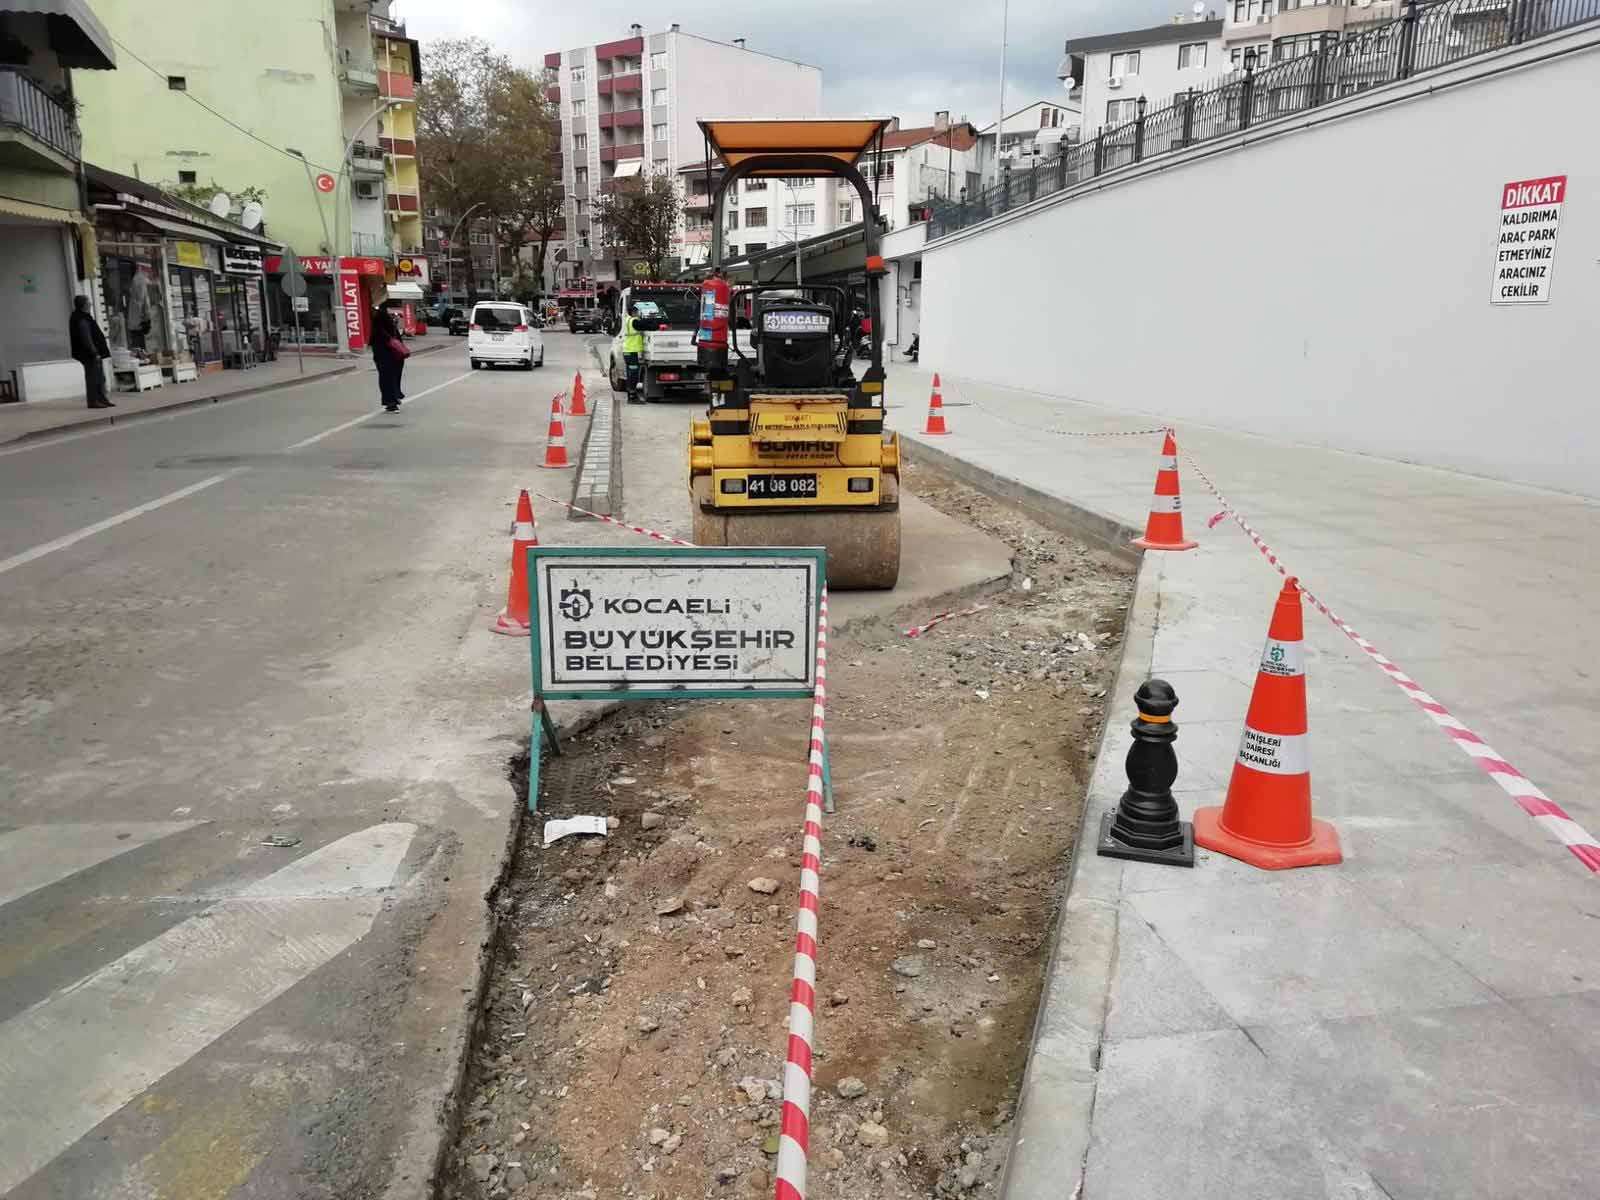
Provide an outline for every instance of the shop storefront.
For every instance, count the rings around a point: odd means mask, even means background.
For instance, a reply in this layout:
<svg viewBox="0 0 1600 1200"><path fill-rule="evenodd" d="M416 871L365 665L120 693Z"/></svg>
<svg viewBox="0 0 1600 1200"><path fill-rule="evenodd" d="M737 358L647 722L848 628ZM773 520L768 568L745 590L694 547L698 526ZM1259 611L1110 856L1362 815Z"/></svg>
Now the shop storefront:
<svg viewBox="0 0 1600 1200"><path fill-rule="evenodd" d="M296 314L292 301L282 292L282 257L269 254L264 263L267 278L267 310L280 352L292 349L298 340L305 349L331 351L339 346L339 323L343 321L350 350L363 350L368 344L372 309L382 300L385 287L385 261L374 257L303 257L298 261L307 286L307 309Z"/></svg>
<svg viewBox="0 0 1600 1200"><path fill-rule="evenodd" d="M220 274L220 259L216 244L170 238L167 244L168 275L172 322L186 345L191 357L202 374L223 369L217 298L213 284L216 275Z"/></svg>
<svg viewBox="0 0 1600 1200"><path fill-rule="evenodd" d="M175 367L180 360L190 362L187 345L174 344L163 266L163 243L160 238L128 229L99 225L96 230L100 279L106 320L104 330L113 352L114 364L147 364L159 366L169 378L176 378Z"/></svg>

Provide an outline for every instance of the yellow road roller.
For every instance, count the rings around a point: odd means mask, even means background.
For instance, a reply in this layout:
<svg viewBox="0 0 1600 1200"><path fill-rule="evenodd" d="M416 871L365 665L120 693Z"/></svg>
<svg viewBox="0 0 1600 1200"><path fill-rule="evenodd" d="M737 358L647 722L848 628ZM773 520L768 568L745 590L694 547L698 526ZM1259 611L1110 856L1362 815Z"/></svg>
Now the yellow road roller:
<svg viewBox="0 0 1600 1200"><path fill-rule="evenodd" d="M872 191L857 163L882 140L886 119L823 119L702 121L709 163L718 158L725 169L714 191L710 277L702 287L697 349L709 383L709 411L690 425L689 476L695 543L711 546L818 546L826 548L828 584L834 589L889 589L897 583L900 555L899 436L884 434L884 378L878 284L885 271L878 249L879 224ZM729 286L722 276L726 203L741 179L838 178L853 186L862 201L865 285L861 305L845 285L802 282L791 258L784 278ZM857 378L854 360L864 317L870 324L870 359Z"/></svg>

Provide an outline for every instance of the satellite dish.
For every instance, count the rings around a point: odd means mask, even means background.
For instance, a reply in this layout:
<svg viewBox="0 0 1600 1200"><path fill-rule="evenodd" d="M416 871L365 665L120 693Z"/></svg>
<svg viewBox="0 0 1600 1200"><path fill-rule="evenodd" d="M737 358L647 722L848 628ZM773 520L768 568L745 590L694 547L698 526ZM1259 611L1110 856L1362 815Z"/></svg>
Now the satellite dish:
<svg viewBox="0 0 1600 1200"><path fill-rule="evenodd" d="M219 191L212 198L209 204L209 210L214 216L225 217L230 213L232 206L232 201L226 192Z"/></svg>
<svg viewBox="0 0 1600 1200"><path fill-rule="evenodd" d="M261 224L263 217L263 206L257 201L250 201L245 204L240 215L240 224L247 229L255 229Z"/></svg>
<svg viewBox="0 0 1600 1200"><path fill-rule="evenodd" d="M1196 0L1192 8L1193 14L1197 20L1203 17L1206 10L1204 0Z"/></svg>

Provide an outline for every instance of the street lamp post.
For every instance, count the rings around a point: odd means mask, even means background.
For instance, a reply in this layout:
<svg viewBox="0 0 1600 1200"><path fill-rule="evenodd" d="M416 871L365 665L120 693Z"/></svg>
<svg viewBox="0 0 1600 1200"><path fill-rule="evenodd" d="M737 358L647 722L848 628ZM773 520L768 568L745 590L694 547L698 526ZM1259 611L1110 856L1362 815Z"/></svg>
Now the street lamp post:
<svg viewBox="0 0 1600 1200"><path fill-rule="evenodd" d="M1006 46L1008 34L1008 18L1009 0L1002 0L1002 24L1000 54L1000 65L999 114L996 126L995 157L995 183L998 188L1001 174L1000 159L1005 111Z"/></svg>
<svg viewBox="0 0 1600 1200"><path fill-rule="evenodd" d="M484 206L484 202L478 202L468 208L457 221L450 234L446 254L448 263L450 267L450 284L452 292L454 287L454 258L453 254L457 241L456 235L471 214L479 208ZM467 251L470 255L470 245Z"/></svg>

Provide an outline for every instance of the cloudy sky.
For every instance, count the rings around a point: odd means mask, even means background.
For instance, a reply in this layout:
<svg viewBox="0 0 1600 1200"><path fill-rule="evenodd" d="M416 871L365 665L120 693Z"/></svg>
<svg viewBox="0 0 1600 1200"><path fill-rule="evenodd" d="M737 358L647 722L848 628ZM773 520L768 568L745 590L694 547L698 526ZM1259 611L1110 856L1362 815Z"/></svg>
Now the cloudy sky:
<svg viewBox="0 0 1600 1200"><path fill-rule="evenodd" d="M822 67L826 112L879 112L901 116L907 124L930 123L933 111L946 108L981 125L991 122L998 103L1000 0L669 0L396 0L394 11L420 40L474 34L486 38L526 65L542 65L543 53L624 37L634 21L655 33L678 21L685 31L722 41L745 36L751 48ZM1156 24L1191 6L1179 0L1010 0L1006 97L1009 109L1062 94L1055 73L1065 39Z"/></svg>

